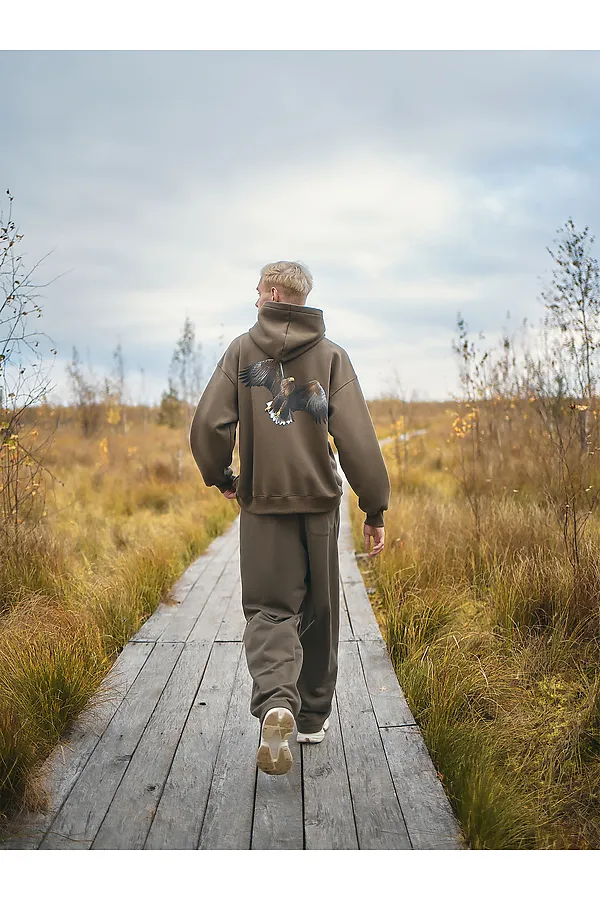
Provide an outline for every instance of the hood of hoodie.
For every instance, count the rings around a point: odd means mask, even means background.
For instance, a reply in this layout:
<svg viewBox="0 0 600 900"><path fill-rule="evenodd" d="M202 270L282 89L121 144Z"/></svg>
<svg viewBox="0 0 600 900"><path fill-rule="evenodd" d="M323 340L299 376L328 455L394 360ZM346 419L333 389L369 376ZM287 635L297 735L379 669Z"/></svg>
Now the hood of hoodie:
<svg viewBox="0 0 600 900"><path fill-rule="evenodd" d="M252 339L268 357L284 362L295 358L313 347L321 341L325 335L325 327L322 309L288 303L267 301L258 310L258 320L248 331Z"/></svg>

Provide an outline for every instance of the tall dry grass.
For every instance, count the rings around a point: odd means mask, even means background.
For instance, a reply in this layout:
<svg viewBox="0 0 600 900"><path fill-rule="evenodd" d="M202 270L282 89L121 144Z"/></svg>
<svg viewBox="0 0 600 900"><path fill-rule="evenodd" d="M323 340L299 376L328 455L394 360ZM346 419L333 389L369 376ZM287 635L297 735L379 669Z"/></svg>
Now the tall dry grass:
<svg viewBox="0 0 600 900"><path fill-rule="evenodd" d="M393 446L382 447L392 482L392 502L386 517L386 547L382 555L360 563L366 582L377 589L372 599L397 674L472 849L600 849L600 654L598 620L600 589L600 520L593 514L581 539L579 570L571 565L557 518L543 491L525 474L535 467L524 440L518 441L512 454L484 460L492 466L492 480L481 493L479 533L475 527L473 512L452 469L456 448L448 439L452 410L424 404L418 427L428 427L426 435L408 443L408 464L399 469ZM362 513L353 505L353 525L357 549L362 550ZM386 431L373 409L376 426Z"/></svg>
<svg viewBox="0 0 600 900"><path fill-rule="evenodd" d="M206 488L189 452L186 433L145 422L130 414L128 432L106 426L95 438L83 438L73 416L57 429L44 463L62 482L47 487L44 516L17 547L2 546L0 572L0 820L19 807L40 802L35 772L70 723L96 697L99 686L123 646L167 596L174 581L235 516L238 506L223 498L215 488ZM36 423L53 431L54 410Z"/></svg>

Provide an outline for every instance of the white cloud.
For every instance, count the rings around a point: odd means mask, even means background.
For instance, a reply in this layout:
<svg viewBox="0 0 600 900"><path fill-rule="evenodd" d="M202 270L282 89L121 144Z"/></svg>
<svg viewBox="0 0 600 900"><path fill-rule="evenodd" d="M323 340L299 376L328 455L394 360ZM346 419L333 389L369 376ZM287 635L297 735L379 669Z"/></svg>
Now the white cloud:
<svg viewBox="0 0 600 900"><path fill-rule="evenodd" d="M430 238L447 229L460 208L460 193L450 175L438 173L413 157L393 152L380 142L365 142L359 139L354 146L325 150L319 160L311 160L304 165L282 161L278 168L249 173L243 182L236 181L229 192L213 199L210 221L211 237L224 245L236 238L242 242L238 256L250 262L269 257L273 245L290 250L298 247L307 260L323 260L330 267L341 266L368 278L376 278L391 266L401 264L410 254L412 246L424 237ZM206 203L206 190L202 186L197 202Z"/></svg>
<svg viewBox="0 0 600 900"><path fill-rule="evenodd" d="M496 333L507 308L516 320L537 311L538 280L550 264L545 248L568 215L597 231L596 90L599 54L419 53L61 54L0 54L0 69L15 87L2 97L4 175L17 197L15 215L33 261L56 246L43 268L42 278L68 273L44 291L45 326L66 363L73 344L89 351L96 368L109 367L112 349L120 337L132 374L144 366L148 385L165 385L169 360L186 315L192 318L209 356L256 320L255 287L261 265L278 258L302 259L312 270L316 283L308 303L324 309L328 336L346 347L359 368L367 394L377 393L383 371L397 363L407 386L439 395L457 380L449 348L458 308L473 329Z"/></svg>

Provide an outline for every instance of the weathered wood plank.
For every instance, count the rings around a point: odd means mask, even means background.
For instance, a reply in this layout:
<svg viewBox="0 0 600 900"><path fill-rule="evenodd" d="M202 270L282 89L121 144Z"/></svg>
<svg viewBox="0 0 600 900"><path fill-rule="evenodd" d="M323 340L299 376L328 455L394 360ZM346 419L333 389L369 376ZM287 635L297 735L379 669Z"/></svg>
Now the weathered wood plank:
<svg viewBox="0 0 600 900"><path fill-rule="evenodd" d="M316 745L301 744L304 794L305 850L358 850L358 843L338 712L337 699L334 694L329 728L323 741Z"/></svg>
<svg viewBox="0 0 600 900"><path fill-rule="evenodd" d="M350 489L345 487L345 492L341 502L341 513L342 517L341 521L339 539L338 543L340 556L340 575L346 580L348 576L346 570L346 561L349 557L354 562L355 547L350 518L350 506L347 492Z"/></svg>
<svg viewBox="0 0 600 900"><path fill-rule="evenodd" d="M142 849L152 822L181 734L200 683L212 648L212 640L190 643L185 645L129 763L92 845L92 849Z"/></svg>
<svg viewBox="0 0 600 900"><path fill-rule="evenodd" d="M389 656L386 643L374 641L359 641L358 647L367 686L377 721L379 727L415 725L415 720L402 691Z"/></svg>
<svg viewBox="0 0 600 900"><path fill-rule="evenodd" d="M228 571L237 546L237 537L235 533L231 533L229 543L224 546L222 551L202 573L188 594L178 610L177 615L170 617L168 624L158 639L163 642L188 640L189 636L211 595L219 583L224 574Z"/></svg>
<svg viewBox="0 0 600 900"><path fill-rule="evenodd" d="M214 771L198 849L250 849L254 798L257 771L256 754L259 743L259 720L251 715L249 706L252 686L252 680L248 668L245 654L241 652L231 700L228 710Z"/></svg>
<svg viewBox="0 0 600 900"><path fill-rule="evenodd" d="M215 764L242 648L239 643L221 643L213 646L205 672L182 733L145 845L144 849L170 849L185 850L196 849L205 812Z"/></svg>
<svg viewBox="0 0 600 900"><path fill-rule="evenodd" d="M238 571L238 579L233 593L228 604L223 621L216 636L215 640L219 642L224 642L229 641L242 642L246 625L246 620L243 612L242 603L242 587Z"/></svg>
<svg viewBox="0 0 600 900"><path fill-rule="evenodd" d="M375 641L385 643L373 611L361 577L360 582L356 581L351 582L343 580L342 585L351 625L355 638L362 641Z"/></svg>
<svg viewBox="0 0 600 900"><path fill-rule="evenodd" d="M188 642L208 639L213 641L220 628L233 593L239 581L239 563L237 558L234 554L229 560L220 579L211 593L204 607L187 638Z"/></svg>
<svg viewBox="0 0 600 900"><path fill-rule="evenodd" d="M46 809L38 812L25 812L15 818L0 841L0 849L36 849L45 835L77 780L105 730L140 672L152 650L152 646L127 644L102 682L100 694L104 699L99 703L94 699L86 711L73 722L71 727L49 756L40 774L46 795Z"/></svg>
<svg viewBox="0 0 600 900"><path fill-rule="evenodd" d="M339 671L336 691L344 749L360 849L410 849L410 840L394 788L386 756L365 681L357 643L345 642L339 645Z"/></svg>
<svg viewBox="0 0 600 900"><path fill-rule="evenodd" d="M356 639L352 630L347 608L345 596L342 583L340 578L339 587L340 624L339 631L339 641L355 641Z"/></svg>
<svg viewBox="0 0 600 900"><path fill-rule="evenodd" d="M151 645L151 652L147 661L114 715L48 832L40 845L40 849L89 849L107 811L132 755L178 658L184 646L180 644L158 644Z"/></svg>
<svg viewBox="0 0 600 900"><path fill-rule="evenodd" d="M342 472L343 484L343 495L341 501L341 513L339 543L339 556L340 574L350 621L354 635L357 640L374 640L382 642L383 638L365 588L363 579L355 558L355 553L350 516L350 501L351 487Z"/></svg>
<svg viewBox="0 0 600 900"><path fill-rule="evenodd" d="M215 538L202 554L194 560L168 592L168 597L178 605L182 603L189 592L207 566L220 554L225 552L237 530L234 520L222 534Z"/></svg>
<svg viewBox="0 0 600 900"><path fill-rule="evenodd" d="M164 631L178 607L167 604L161 602L153 613L144 623L135 635L130 638L129 643L151 643L156 641Z"/></svg>
<svg viewBox="0 0 600 900"><path fill-rule="evenodd" d="M341 517L338 544L340 556L345 553L354 554L354 540L351 527L349 505L348 499L346 491L350 489L345 486L343 495L341 501Z"/></svg>
<svg viewBox="0 0 600 900"><path fill-rule="evenodd" d="M355 550L353 543L340 548L340 576L344 582L355 583L353 582L363 583L362 575L359 569L355 556ZM350 533L348 524L348 537Z"/></svg>
<svg viewBox="0 0 600 900"><path fill-rule="evenodd" d="M350 521L349 495L351 490L345 477L341 505L341 512L339 546L339 556L340 578L350 622L355 639L364 641L371 640L383 642L383 638L365 588L363 579L355 558L354 545Z"/></svg>
<svg viewBox="0 0 600 900"><path fill-rule="evenodd" d="M293 758L293 763L289 772L282 776L271 776L257 769L257 778L251 846L252 850L304 850L303 804L302 795L302 768L301 745L297 743L295 737L297 730L288 739ZM257 719L257 745L260 738Z"/></svg>
<svg viewBox="0 0 600 900"><path fill-rule="evenodd" d="M141 641L154 641L160 638L163 634L173 615L178 612L192 589L209 566L213 565L220 559L224 560L228 557L229 553L234 551L239 537L239 515L224 533L214 539L206 551L191 564L169 591L169 595L176 603L160 603L155 611L130 640L134 642Z"/></svg>
<svg viewBox="0 0 600 900"><path fill-rule="evenodd" d="M384 747L413 848L417 850L433 850L466 849L458 824L418 727L383 727L381 733Z"/></svg>

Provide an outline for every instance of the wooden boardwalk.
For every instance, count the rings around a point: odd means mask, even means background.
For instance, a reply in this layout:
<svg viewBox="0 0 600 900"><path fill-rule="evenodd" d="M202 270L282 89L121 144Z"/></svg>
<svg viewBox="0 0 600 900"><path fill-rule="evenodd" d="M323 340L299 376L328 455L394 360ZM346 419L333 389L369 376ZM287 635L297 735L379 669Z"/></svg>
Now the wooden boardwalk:
<svg viewBox="0 0 600 900"><path fill-rule="evenodd" d="M341 622L338 676L330 727L321 745L296 744L294 732L289 741L295 761L288 775L274 777L257 770L255 758L259 740L259 721L249 711L251 684L244 651L239 564L239 518L189 567L171 591L177 606L160 605L120 654L106 680L113 694L92 713L82 715L49 759L45 781L50 803L46 812L22 815L0 841L1 849L465 849L459 829L418 728L401 691L354 557L348 509L349 485L344 481L340 537Z"/></svg>

